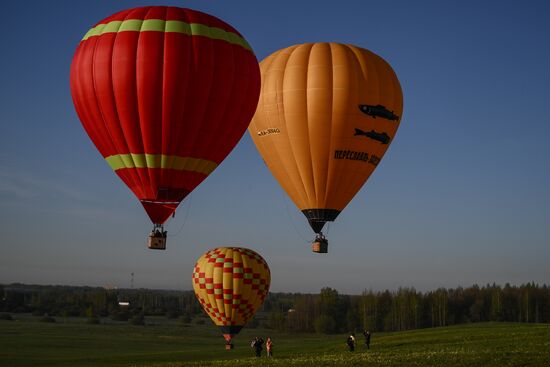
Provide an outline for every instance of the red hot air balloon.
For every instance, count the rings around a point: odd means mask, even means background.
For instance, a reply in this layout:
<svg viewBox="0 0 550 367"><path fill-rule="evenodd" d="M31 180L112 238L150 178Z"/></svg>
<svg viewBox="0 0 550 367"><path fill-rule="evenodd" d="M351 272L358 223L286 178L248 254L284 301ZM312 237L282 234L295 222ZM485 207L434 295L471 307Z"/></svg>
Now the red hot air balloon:
<svg viewBox="0 0 550 367"><path fill-rule="evenodd" d="M149 242L152 248L165 248L165 234L162 225L173 214L180 202L220 164L242 137L256 108L260 87L260 74L256 57L246 41L234 28L217 18L201 12L176 7L153 6L123 10L101 21L86 33L76 50L71 67L70 83L73 100L77 113L87 133L105 160L141 202L160 235L151 237L159 242Z"/></svg>

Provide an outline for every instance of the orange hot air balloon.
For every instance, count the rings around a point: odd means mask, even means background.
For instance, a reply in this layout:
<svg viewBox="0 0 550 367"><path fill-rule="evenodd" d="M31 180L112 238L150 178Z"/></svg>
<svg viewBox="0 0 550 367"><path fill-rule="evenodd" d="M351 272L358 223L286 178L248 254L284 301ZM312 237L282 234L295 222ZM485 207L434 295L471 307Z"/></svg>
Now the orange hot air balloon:
<svg viewBox="0 0 550 367"><path fill-rule="evenodd" d="M271 172L296 205L305 215L314 231L318 234L313 247L314 252L327 252L328 243L321 232L326 221L334 221L374 171L394 138L400 122L403 106L401 86L394 72L388 63L372 52L355 46L333 43L309 43L289 47L275 52L260 63L262 85L257 109L248 130L258 150Z"/></svg>
<svg viewBox="0 0 550 367"><path fill-rule="evenodd" d="M270 270L265 260L257 253L249 249L237 247L220 247L208 251L197 260L193 272L192 278L195 294L202 307L222 333L227 342L226 349L232 349L232 339L253 316L264 301L268 293L270 284Z"/></svg>
<svg viewBox="0 0 550 367"><path fill-rule="evenodd" d="M173 214L180 202L220 164L242 137L256 108L260 85L260 73L255 55L246 41L234 28L217 18L201 12L176 7L150 6L121 11L99 22L86 33L77 48L71 66L70 84L74 105L85 130L108 164L139 199L160 234L149 247L164 249L162 224Z"/></svg>

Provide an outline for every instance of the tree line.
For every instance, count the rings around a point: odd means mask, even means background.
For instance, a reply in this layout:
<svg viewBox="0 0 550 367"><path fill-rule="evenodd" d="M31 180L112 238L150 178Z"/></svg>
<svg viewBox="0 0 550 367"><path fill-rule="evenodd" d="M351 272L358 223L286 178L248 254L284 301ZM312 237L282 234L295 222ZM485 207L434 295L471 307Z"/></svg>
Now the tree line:
<svg viewBox="0 0 550 367"><path fill-rule="evenodd" d="M55 286L11 284L9 285L0 285L0 312L21 313L31 313L37 316L47 315L65 317L86 317L91 318L110 317L115 320L124 321L134 315L163 316L174 318L182 316L188 318L203 312L192 291L178 291L139 289L108 289L97 287Z"/></svg>
<svg viewBox="0 0 550 367"><path fill-rule="evenodd" d="M344 295L329 287L322 288L319 294L285 293L270 293L261 309L247 327L263 327L294 332L340 333L367 329L373 331L396 331L443 326L475 322L494 321L541 323L550 323L550 288L546 285L528 283L518 286L508 284L504 286L494 285L462 287L421 292L413 288L379 291L366 290L360 295ZM137 289L107 289L95 287L11 285L0 285L0 312L29 312L36 315L65 316L79 316L91 318L109 317L123 321L137 315L153 315L180 318L185 322L204 319L204 314L192 291L176 291Z"/></svg>

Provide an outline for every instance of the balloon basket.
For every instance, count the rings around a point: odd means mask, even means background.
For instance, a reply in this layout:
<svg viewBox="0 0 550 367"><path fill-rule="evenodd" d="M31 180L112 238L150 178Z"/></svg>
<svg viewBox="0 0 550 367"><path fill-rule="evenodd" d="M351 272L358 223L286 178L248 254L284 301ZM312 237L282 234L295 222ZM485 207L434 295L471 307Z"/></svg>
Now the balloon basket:
<svg viewBox="0 0 550 367"><path fill-rule="evenodd" d="M148 247L149 249L160 250L165 250L166 248L166 231L164 231L162 225L155 225L154 229L151 232L148 237Z"/></svg>
<svg viewBox="0 0 550 367"><path fill-rule="evenodd" d="M225 346L226 351L227 350L232 350L234 347L235 346L231 343L227 344Z"/></svg>
<svg viewBox="0 0 550 367"><path fill-rule="evenodd" d="M156 250L166 250L166 243L167 233L164 229L162 224L154 224L154 228L150 233L148 237L148 248Z"/></svg>
<svg viewBox="0 0 550 367"><path fill-rule="evenodd" d="M161 237L149 236L148 241L148 247L149 249L160 250L165 250L166 248L166 239L165 237Z"/></svg>
<svg viewBox="0 0 550 367"><path fill-rule="evenodd" d="M328 239L317 237L312 244L312 251L316 253L328 253Z"/></svg>

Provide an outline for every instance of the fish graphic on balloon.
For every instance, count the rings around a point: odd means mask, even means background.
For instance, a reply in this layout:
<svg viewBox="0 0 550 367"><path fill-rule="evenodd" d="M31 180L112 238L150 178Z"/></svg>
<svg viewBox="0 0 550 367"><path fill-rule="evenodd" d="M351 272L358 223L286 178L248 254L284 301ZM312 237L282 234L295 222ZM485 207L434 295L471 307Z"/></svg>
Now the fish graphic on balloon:
<svg viewBox="0 0 550 367"><path fill-rule="evenodd" d="M387 144L391 141L389 135L384 132L382 133L377 132L373 130L369 131L364 131L360 129L356 128L355 127L355 131L354 136L364 136L373 140L378 141L383 144Z"/></svg>
<svg viewBox="0 0 550 367"><path fill-rule="evenodd" d="M389 111L385 106L379 104L374 106L372 105L361 104L359 107L360 111L369 116L374 118L379 117L390 120L397 121L399 120L399 116L395 115L393 111Z"/></svg>

